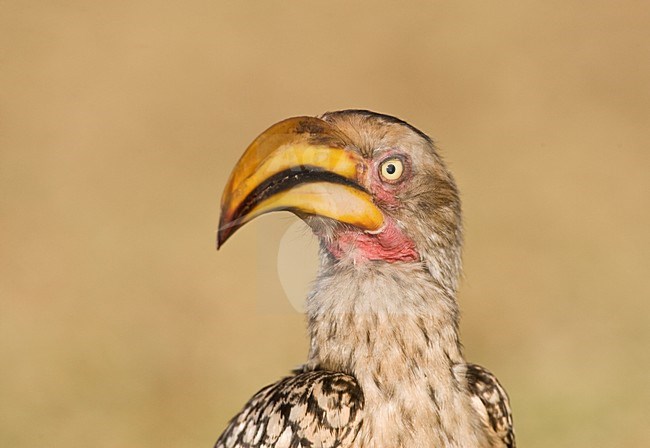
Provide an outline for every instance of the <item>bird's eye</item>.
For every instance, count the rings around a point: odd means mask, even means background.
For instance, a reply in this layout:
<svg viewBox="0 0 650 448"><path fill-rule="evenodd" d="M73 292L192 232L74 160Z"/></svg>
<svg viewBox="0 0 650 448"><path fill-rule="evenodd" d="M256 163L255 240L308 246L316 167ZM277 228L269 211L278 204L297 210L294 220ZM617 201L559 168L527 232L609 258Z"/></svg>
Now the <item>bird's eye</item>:
<svg viewBox="0 0 650 448"><path fill-rule="evenodd" d="M390 158L381 163L380 168L380 173L382 178L388 181L394 182L398 180L402 176L404 169L403 161L398 158Z"/></svg>

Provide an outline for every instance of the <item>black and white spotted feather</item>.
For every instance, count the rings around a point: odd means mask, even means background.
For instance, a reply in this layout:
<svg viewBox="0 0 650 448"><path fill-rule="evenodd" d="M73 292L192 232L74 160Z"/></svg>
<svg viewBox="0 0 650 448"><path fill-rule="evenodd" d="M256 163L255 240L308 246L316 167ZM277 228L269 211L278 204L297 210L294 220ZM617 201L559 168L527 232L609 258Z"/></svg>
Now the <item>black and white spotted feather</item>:
<svg viewBox="0 0 650 448"><path fill-rule="evenodd" d="M357 435L361 422L361 411L364 403L363 394L354 377L342 373L317 370L297 374L283 379L262 389L249 401L241 412L234 418L216 443L215 448L330 448L350 446Z"/></svg>
<svg viewBox="0 0 650 448"><path fill-rule="evenodd" d="M319 370L295 374L260 390L230 423L217 442L214 448L330 448L351 446L360 428L363 418L363 394L355 378L342 373ZM472 397L474 406L484 423L494 447L516 448L511 411L507 394L494 375L483 367L473 364L467 364L466 371L467 384Z"/></svg>
<svg viewBox="0 0 650 448"><path fill-rule="evenodd" d="M467 365L466 375L470 391L473 395L473 405L486 425L489 434L495 447L515 448L516 444L513 427L513 421L508 396L505 390L494 375L486 369L478 365L472 364Z"/></svg>

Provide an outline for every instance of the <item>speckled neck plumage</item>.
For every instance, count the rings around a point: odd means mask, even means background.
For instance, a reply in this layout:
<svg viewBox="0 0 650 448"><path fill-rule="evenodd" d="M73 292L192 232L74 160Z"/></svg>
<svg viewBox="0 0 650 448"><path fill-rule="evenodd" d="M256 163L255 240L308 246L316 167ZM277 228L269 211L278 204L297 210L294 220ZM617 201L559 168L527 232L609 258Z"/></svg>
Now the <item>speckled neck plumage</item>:
<svg viewBox="0 0 650 448"><path fill-rule="evenodd" d="M479 447L487 444L475 422L463 371L465 364L458 336L458 309L453 290L445 287L432 274L426 263L394 263L370 262L359 264L333 263L324 258L319 277L307 304L311 342L308 367L346 372L356 377L365 397L366 418L356 444L365 447L419 447L422 441L438 440L440 446ZM459 433L465 439L457 440Z"/></svg>

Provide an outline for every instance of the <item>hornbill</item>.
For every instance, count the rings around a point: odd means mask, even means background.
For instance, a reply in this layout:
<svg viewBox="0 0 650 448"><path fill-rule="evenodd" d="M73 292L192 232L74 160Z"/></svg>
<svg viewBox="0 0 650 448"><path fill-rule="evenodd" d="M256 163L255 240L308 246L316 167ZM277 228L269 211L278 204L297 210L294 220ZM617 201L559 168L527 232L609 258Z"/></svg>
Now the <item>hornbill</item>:
<svg viewBox="0 0 650 448"><path fill-rule="evenodd" d="M399 118L363 110L343 110L316 117L293 117L273 125L253 141L234 168L223 194L217 245L221 246L238 228L259 215L276 210L290 210L306 222L320 241L320 266L316 282L306 301L310 346L307 362L293 374L260 390L231 421L216 443L216 448L271 447L352 447L375 448L420 447L516 447L507 393L488 370L465 361L459 339L459 313L456 296L461 263L461 209L457 187L429 136Z"/></svg>

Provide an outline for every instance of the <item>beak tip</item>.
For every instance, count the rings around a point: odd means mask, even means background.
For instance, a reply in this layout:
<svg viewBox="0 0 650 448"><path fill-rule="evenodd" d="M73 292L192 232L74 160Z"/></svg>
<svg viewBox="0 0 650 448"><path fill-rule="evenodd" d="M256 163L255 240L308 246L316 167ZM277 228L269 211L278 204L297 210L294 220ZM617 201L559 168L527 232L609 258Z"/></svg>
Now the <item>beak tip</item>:
<svg viewBox="0 0 650 448"><path fill-rule="evenodd" d="M224 235L224 233L220 230L219 230L217 235L216 244L216 250L220 250L223 246L226 240L228 239L229 235Z"/></svg>
<svg viewBox="0 0 650 448"><path fill-rule="evenodd" d="M218 251L224 244L240 226L234 225L232 221L229 221L223 218L220 221L219 226L217 231L216 248Z"/></svg>
<svg viewBox="0 0 650 448"><path fill-rule="evenodd" d="M216 246L216 250L218 250L222 248L229 235L226 234L223 228L220 227L218 231L217 230Z"/></svg>
<svg viewBox="0 0 650 448"><path fill-rule="evenodd" d="M223 216L220 220L217 232L216 245L216 250L218 250L222 247L226 240L228 236L226 233L227 229L228 228L224 225L224 221Z"/></svg>

